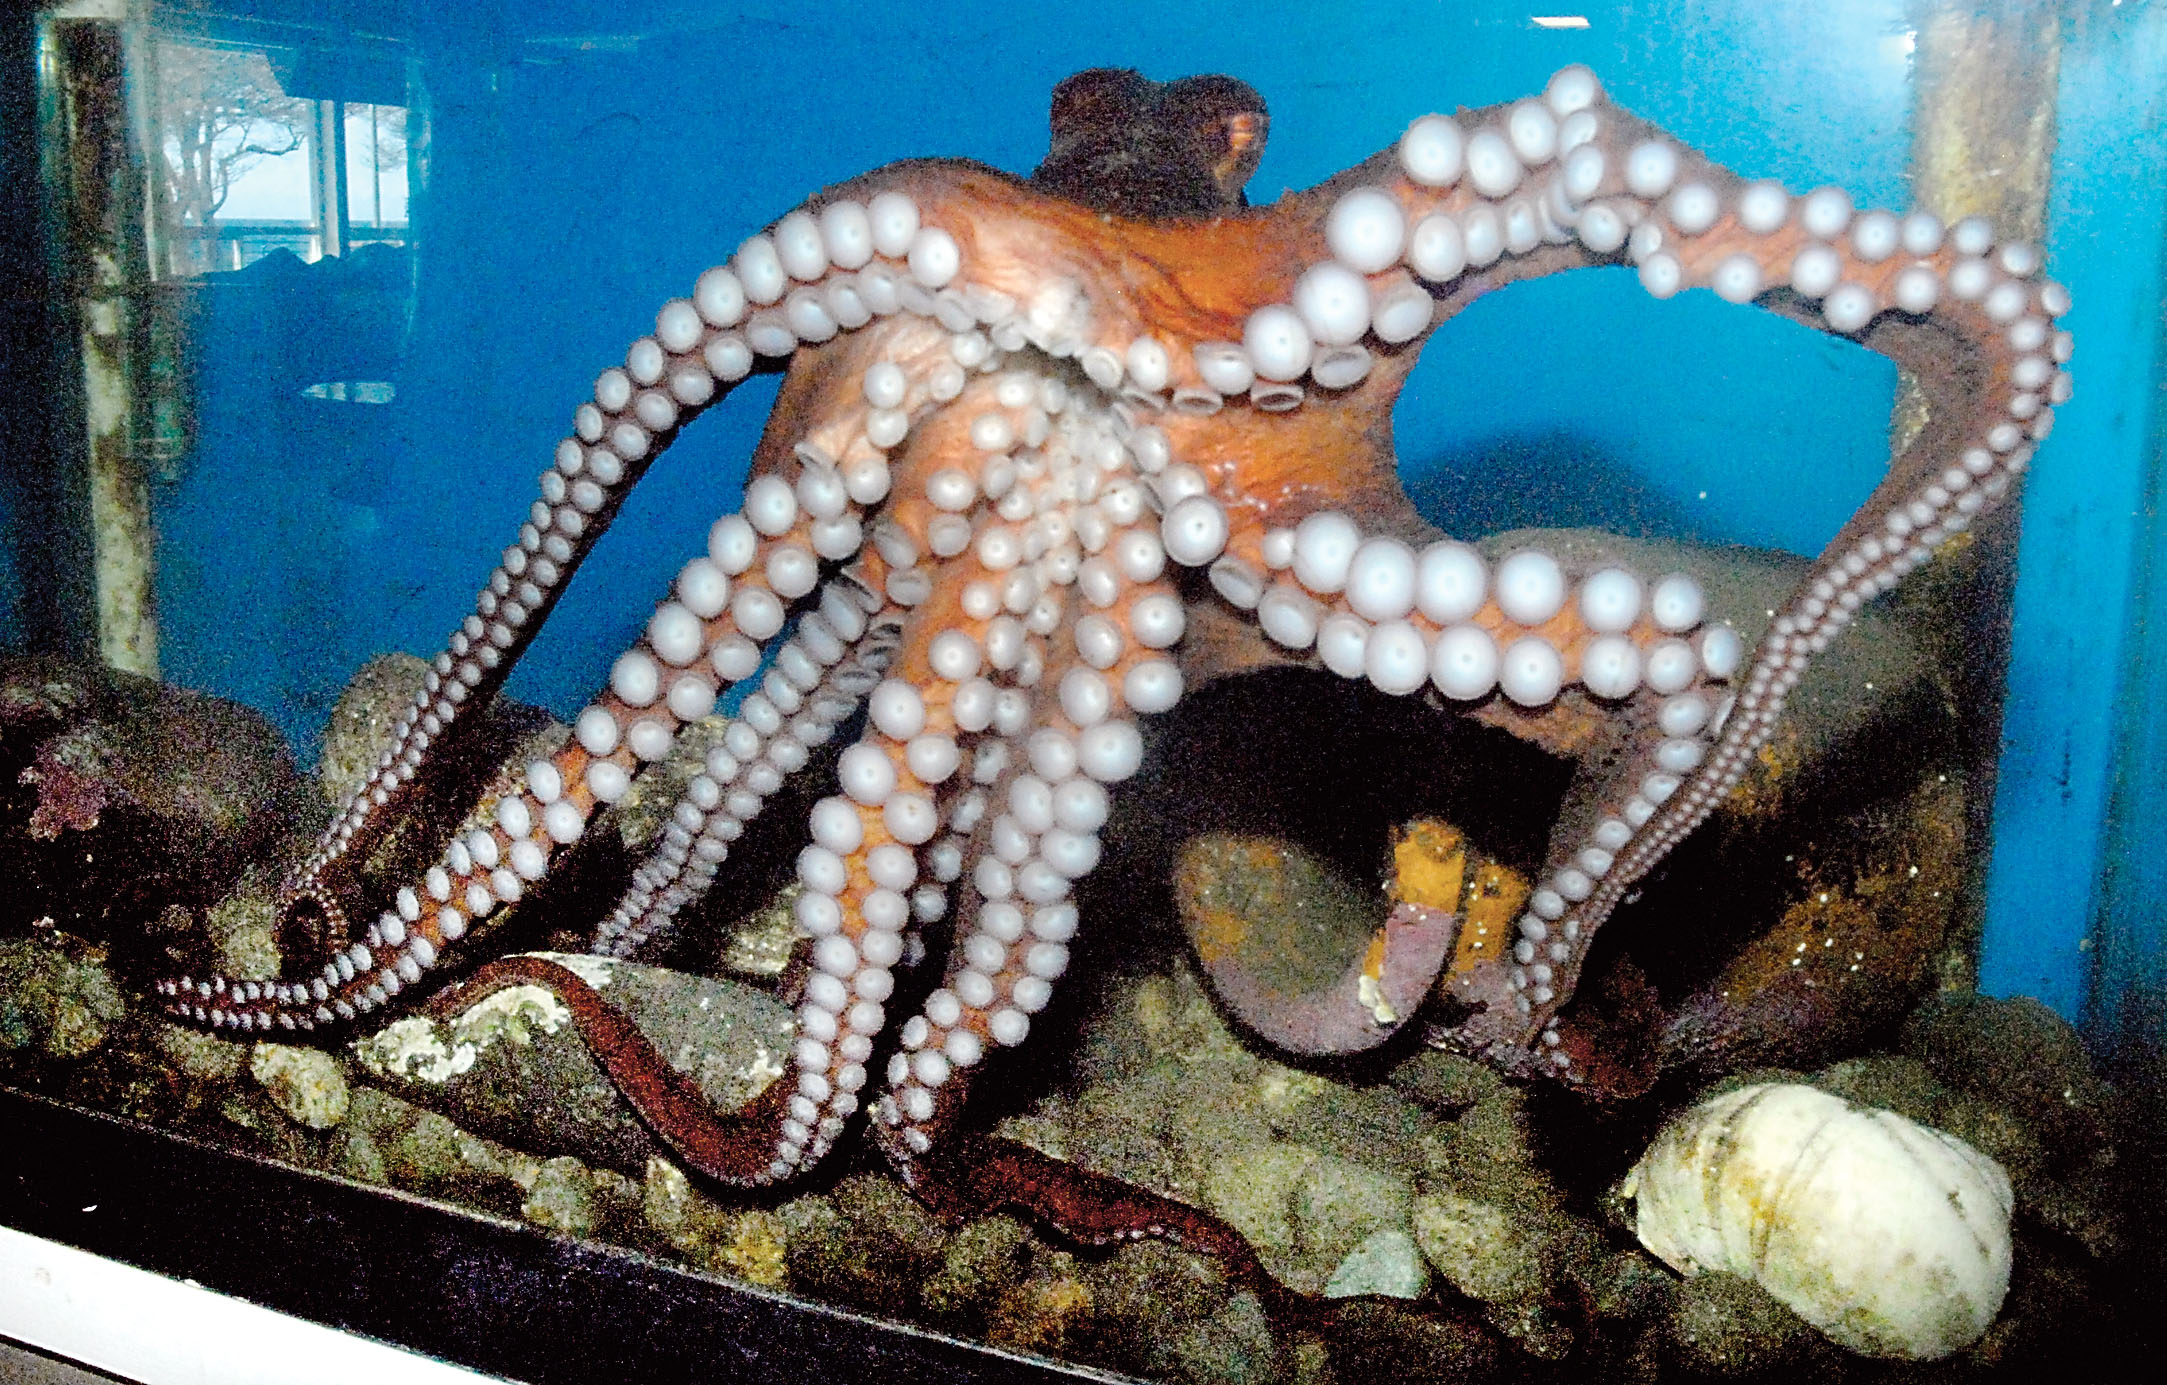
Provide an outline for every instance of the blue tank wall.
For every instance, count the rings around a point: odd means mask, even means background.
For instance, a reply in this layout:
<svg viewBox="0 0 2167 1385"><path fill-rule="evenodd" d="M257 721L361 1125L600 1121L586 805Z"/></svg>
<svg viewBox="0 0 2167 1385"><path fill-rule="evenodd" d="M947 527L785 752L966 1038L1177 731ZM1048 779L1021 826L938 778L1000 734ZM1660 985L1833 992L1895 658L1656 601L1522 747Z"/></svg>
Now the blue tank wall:
<svg viewBox="0 0 2167 1385"><path fill-rule="evenodd" d="M1415 114L1529 93L1567 61L1594 65L1615 97L1734 167L1803 187L1840 181L1864 203L1905 207L1909 63L1903 0L1804 5L1678 0L1556 8L1589 16L1586 30L1538 30L1525 3L1172 5L1118 1L1035 9L1028 29L971 5L882 11L855 4L619 0L388 6L397 15L430 137L417 153L410 289L388 339L398 399L383 406L309 404L264 388L339 344L310 333L268 337L237 298L207 324L198 456L161 505L163 638L169 677L264 706L306 748L346 676L373 652L436 650L515 528L573 407L667 298L810 190L900 156L948 152L1027 172L1043 149L1047 90L1086 65L1134 65L1157 77L1226 70L1252 81L1271 103L1272 137L1251 197L1309 185L1391 143ZM1433 341L1395 420L1409 486L1439 523L1463 533L1540 520L1816 551L1882 474L1893 372L1878 356L1696 293L1654 303L1620 270L1522 285L1477 304ZM2082 994L2081 944L2091 931L2135 565L2158 294L2159 117L2118 62L2158 62L2158 14L2094 27L2070 46L2052 269L2076 292L2080 390L2038 463L2025 535L1986 975L1993 987L2038 992L2073 1014ZM734 504L771 388L751 387L710 416L655 469L511 682L511 695L573 711L718 513ZM2100 227L2137 237L2146 255L2118 255ZM264 3L265 18L327 7Z"/></svg>
<svg viewBox="0 0 2167 1385"><path fill-rule="evenodd" d="M2064 52L2052 221L2056 230L2051 267L2073 290L2078 395L2059 415L2049 451L2028 483L2005 717L1980 982L1997 994L2035 994L2073 1018L2087 1010L2103 1040L2126 1052L2167 1053L2167 964L2162 955L2162 840L2167 838L2167 715L2160 698L2167 667L2167 561L2160 512L2162 411L2162 228L2167 216L2167 16L2155 8L2100 25Z"/></svg>

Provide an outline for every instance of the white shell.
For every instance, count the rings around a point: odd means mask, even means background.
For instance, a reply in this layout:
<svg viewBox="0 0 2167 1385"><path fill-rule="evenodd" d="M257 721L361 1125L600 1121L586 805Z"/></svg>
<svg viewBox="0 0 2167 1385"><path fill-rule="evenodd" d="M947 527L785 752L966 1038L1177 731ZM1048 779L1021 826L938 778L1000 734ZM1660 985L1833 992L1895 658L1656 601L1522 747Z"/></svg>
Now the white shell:
<svg viewBox="0 0 2167 1385"><path fill-rule="evenodd" d="M1683 1274L1722 1270L1750 1278L1842 1346L1870 1356L1940 1359L1978 1340L2000 1309L2010 1278L2012 1191L2001 1166L1959 1139L1888 1111L1858 1106L1814 1088L1790 1083L1748 1086L1705 1101L1667 1124L1620 1188L1636 1202L1636 1234L1644 1247Z"/></svg>

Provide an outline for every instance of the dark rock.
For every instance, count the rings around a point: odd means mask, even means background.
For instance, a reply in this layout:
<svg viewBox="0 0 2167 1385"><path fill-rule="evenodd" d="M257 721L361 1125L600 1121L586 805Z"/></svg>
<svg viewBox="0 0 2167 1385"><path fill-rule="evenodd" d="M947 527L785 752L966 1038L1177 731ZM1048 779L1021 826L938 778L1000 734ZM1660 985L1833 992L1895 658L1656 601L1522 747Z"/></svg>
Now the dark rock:
<svg viewBox="0 0 2167 1385"><path fill-rule="evenodd" d="M799 1198L778 1210L788 1230L788 1263L791 1283L807 1292L897 1316L910 1316L917 1307L922 1284L936 1271L948 1240L947 1231L901 1186L883 1176L859 1175L843 1179L829 1196Z"/></svg>
<svg viewBox="0 0 2167 1385"><path fill-rule="evenodd" d="M86 937L134 947L169 907L203 908L230 890L247 862L279 837L295 819L301 795L290 756L274 728L252 709L127 674L48 658L0 658L0 877L9 881L0 930L21 931L40 919Z"/></svg>
<svg viewBox="0 0 2167 1385"><path fill-rule="evenodd" d="M1408 1307L1381 1300L1363 1300L1343 1306L1326 1347L1340 1380L1402 1382L1406 1385L1467 1385L1499 1379L1502 1354L1494 1334L1470 1316L1427 1308Z"/></svg>
<svg viewBox="0 0 2167 1385"><path fill-rule="evenodd" d="M2103 1166L2113 1162L2112 1090L2094 1074L2088 1054L2076 1029L2042 1003L2027 996L1999 999L1966 993L1940 994L1917 1010L1903 1028L1903 1050L1924 1061L1944 1083L2009 1106L2034 1128L2041 1140L2070 1158L2083 1158Z"/></svg>

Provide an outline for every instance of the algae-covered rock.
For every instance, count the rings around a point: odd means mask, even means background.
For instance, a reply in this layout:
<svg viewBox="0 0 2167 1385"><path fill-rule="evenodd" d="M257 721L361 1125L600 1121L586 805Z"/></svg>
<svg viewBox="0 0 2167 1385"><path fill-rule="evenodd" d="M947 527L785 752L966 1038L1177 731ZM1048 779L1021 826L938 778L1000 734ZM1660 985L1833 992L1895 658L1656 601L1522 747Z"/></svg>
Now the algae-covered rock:
<svg viewBox="0 0 2167 1385"><path fill-rule="evenodd" d="M1812 1327L1751 1280L1727 1273L1710 1273L1687 1278L1673 1304L1669 1324L1670 1338L1681 1364L1717 1378L1754 1378L1814 1355L1814 1345L1822 1341Z"/></svg>
<svg viewBox="0 0 2167 1385"><path fill-rule="evenodd" d="M57 947L40 939L0 939L0 1052L28 1051L59 1059L80 1059L103 1045L112 1027L122 1019L126 1009L117 986L102 965L73 959Z"/></svg>
<svg viewBox="0 0 2167 1385"><path fill-rule="evenodd" d="M1154 1376L1189 1381L1270 1381L1278 1379L1273 1342L1253 1294L1231 1292L1223 1271L1212 1261L1160 1242L1147 1241L1124 1247L1111 1256L1083 1260L1076 1270L1093 1312L1084 1341L1086 1357Z"/></svg>
<svg viewBox="0 0 2167 1385"><path fill-rule="evenodd" d="M249 1042L231 1040L180 1025L160 1022L153 1031L153 1043L181 1076L201 1083L221 1083L238 1076L253 1047Z"/></svg>
<svg viewBox="0 0 2167 1385"><path fill-rule="evenodd" d="M613 1170L590 1168L570 1156L560 1156L514 1172L525 1184L526 1196L519 1210L530 1223L573 1236L609 1235L637 1218L642 1203L641 1186Z"/></svg>
<svg viewBox="0 0 2167 1385"><path fill-rule="evenodd" d="M398 722L410 711L427 675L428 662L410 654L393 652L369 660L347 681L326 725L315 773L316 791L326 806L340 807L366 784L385 749L393 743ZM539 735L561 734L544 713L500 696L479 709L480 722L469 730L481 738L469 753L480 763L524 763L529 746L521 743Z"/></svg>
<svg viewBox="0 0 2167 1385"><path fill-rule="evenodd" d="M584 1165L568 1155L541 1162L521 1209L522 1215L531 1223L573 1235L591 1235L597 1220L597 1210L593 1181Z"/></svg>
<svg viewBox="0 0 2167 1385"><path fill-rule="evenodd" d="M1381 1226L1359 1241L1334 1269L1322 1292L1329 1297L1376 1295L1410 1299L1420 1298L1430 1283L1429 1269L1411 1233L1394 1226Z"/></svg>
<svg viewBox="0 0 2167 1385"><path fill-rule="evenodd" d="M1510 1204L1471 1197L1449 1187L1435 1187L1418 1194L1413 1205L1414 1237L1424 1256L1439 1275L1468 1297L1490 1303L1512 1302L1542 1294L1550 1279L1545 1229L1531 1224Z"/></svg>
<svg viewBox="0 0 2167 1385"><path fill-rule="evenodd" d="M543 986L521 985L495 991L445 1021L413 1014L355 1042L354 1051L365 1076L404 1098L443 1111L463 1126L521 1149L573 1157L641 1177L650 1158L667 1153L623 1099L577 1035L569 1008ZM718 1112L739 1109L785 1070L794 1024L793 1013L765 991L654 967L579 955L541 954L577 972L638 1026L651 1044L692 1080Z"/></svg>
<svg viewBox="0 0 2167 1385"><path fill-rule="evenodd" d="M234 891L202 913L202 923L209 942L209 968L223 975L244 980L264 980L278 976L282 959L278 943L278 912L275 898L276 882L271 872L252 865Z"/></svg>
<svg viewBox="0 0 2167 1385"><path fill-rule="evenodd" d="M959 1229L944 1250L940 1267L928 1278L921 1292L921 1303L937 1320L960 1325L977 1324L1008 1293L1022 1281L1030 1265L1031 1232L1023 1223L1007 1215L980 1218Z"/></svg>
<svg viewBox="0 0 2167 1385"><path fill-rule="evenodd" d="M1344 1381L1388 1382L1392 1385L1480 1385L1521 1376L1523 1362L1507 1357L1494 1331L1472 1316L1371 1300L1342 1305L1326 1347L1336 1379Z"/></svg>
<svg viewBox="0 0 2167 1385"><path fill-rule="evenodd" d="M791 1229L785 1219L769 1208L732 1206L716 1199L694 1182L676 1165L660 1158L649 1160L641 1187L640 1209L647 1229L679 1254L704 1268L765 1287L783 1287L788 1281L786 1249Z"/></svg>
<svg viewBox="0 0 2167 1385"><path fill-rule="evenodd" d="M336 1058L324 1051L267 1043L256 1044L248 1065L252 1077L265 1088L276 1105L292 1120L312 1130L327 1130L341 1123L350 1107L347 1083Z"/></svg>
<svg viewBox="0 0 2167 1385"><path fill-rule="evenodd" d="M534 1156L475 1136L434 1111L422 1111L402 1132L381 1147L387 1176L392 1185L508 1214L520 1214L543 1161Z"/></svg>
<svg viewBox="0 0 2167 1385"><path fill-rule="evenodd" d="M868 1174L844 1178L829 1195L797 1198L777 1210L787 1230L789 1271L792 1284L817 1295L895 1315L907 1316L915 1310L921 1285L935 1272L949 1237L947 1231L926 1208L892 1180Z"/></svg>
<svg viewBox="0 0 2167 1385"><path fill-rule="evenodd" d="M2029 996L2000 999L1966 993L1940 994L1921 1006L1906 1023L1902 1037L1903 1051L1922 1060L1940 1080L1955 1088L1993 1101L2011 1110L2035 1130L2042 1142L2068 1159L2104 1165L2114 1161L2112 1089L2093 1072L2089 1054L2075 1029L2047 1006Z"/></svg>
<svg viewBox="0 0 2167 1385"><path fill-rule="evenodd" d="M1220 1016L1188 968L1122 982L1111 991L1079 1067L1082 1089L1043 1101L1000 1129L1044 1151L1212 1212L1244 1234L1276 1277L1303 1292L1319 1292L1356 1245L1385 1227L1411 1233L1412 1178L1407 1169L1437 1117L1388 1086L1354 1087L1271 1060L1244 1046Z"/></svg>

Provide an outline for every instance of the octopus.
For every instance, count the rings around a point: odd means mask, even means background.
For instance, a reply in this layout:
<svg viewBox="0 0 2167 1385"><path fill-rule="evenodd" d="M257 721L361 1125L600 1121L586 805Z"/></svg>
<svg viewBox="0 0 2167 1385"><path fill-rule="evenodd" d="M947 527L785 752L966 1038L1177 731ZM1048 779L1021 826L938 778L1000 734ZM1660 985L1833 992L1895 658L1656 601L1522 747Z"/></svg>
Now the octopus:
<svg viewBox="0 0 2167 1385"><path fill-rule="evenodd" d="M1238 1236L1206 1215L960 1126L971 1080L1025 1040L1066 972L1081 918L1071 891L1098 864L1111 793L1146 755L1140 724L1219 671L1268 659L1303 662L1507 731L1571 757L1576 773L1518 916L1477 928L1437 902L1399 901L1343 976L1281 1028L1334 1052L1372 1047L1426 1012L1430 1039L1518 1074L1587 1083L1603 1058L1561 1015L1603 921L1740 780L1809 663L1859 612L2014 491L2070 389L2067 291L2043 275L2041 251L1976 220L1862 208L1836 186L1801 193L1731 173L1610 100L1590 70L1567 66L1524 100L1416 118L1394 145L1312 189L1252 208L1241 195L1268 129L1257 93L1227 77L1154 84L1130 72L1084 72L1055 91L1052 153L1029 181L964 160L905 160L825 190L754 235L670 302L575 409L530 510L366 781L282 887L285 969L274 979L173 974L154 983L167 1015L229 1036L326 1037L465 965L491 921L538 887L643 773L686 753L701 760L591 945L619 957L659 948L786 780L834 766L796 857L797 1029L790 1070L740 1112L715 1112L575 975L530 956L482 964L455 995L537 980L564 996L614 1081L692 1168L733 1185L779 1184L822 1160L858 1119L901 1178L939 1208L1018 1204L1082 1240L1170 1234L1255 1268ZM1477 297L1518 281L1594 266L1628 266L1655 298L1703 289L1888 354L1920 382L1929 418L1759 632L1710 621L1695 581L1520 548L1493 561L1423 521L1398 484L1390 412L1426 340ZM689 422L758 370L784 373L739 509L720 517L563 742L488 786L489 820L453 834L410 879L372 883L361 865L400 823L455 802L460 743L634 484ZM905 964L921 938L952 938L937 986Z"/></svg>

